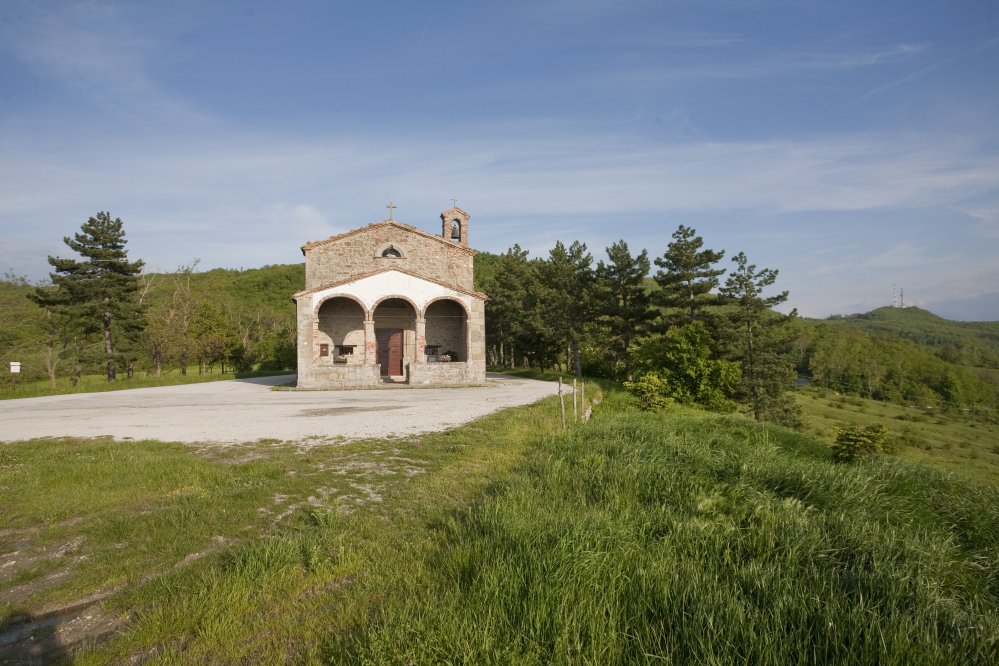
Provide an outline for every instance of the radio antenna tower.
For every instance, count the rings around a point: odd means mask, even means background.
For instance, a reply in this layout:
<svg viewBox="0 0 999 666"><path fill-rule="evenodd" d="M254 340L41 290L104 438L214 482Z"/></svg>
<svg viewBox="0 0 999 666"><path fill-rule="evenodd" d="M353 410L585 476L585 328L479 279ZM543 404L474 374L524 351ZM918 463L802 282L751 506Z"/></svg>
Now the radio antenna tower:
<svg viewBox="0 0 999 666"><path fill-rule="evenodd" d="M893 307L898 307L898 306L896 286L893 282Z"/></svg>
<svg viewBox="0 0 999 666"><path fill-rule="evenodd" d="M904 288L900 288L900 298L901 302L900 307L904 309Z"/></svg>

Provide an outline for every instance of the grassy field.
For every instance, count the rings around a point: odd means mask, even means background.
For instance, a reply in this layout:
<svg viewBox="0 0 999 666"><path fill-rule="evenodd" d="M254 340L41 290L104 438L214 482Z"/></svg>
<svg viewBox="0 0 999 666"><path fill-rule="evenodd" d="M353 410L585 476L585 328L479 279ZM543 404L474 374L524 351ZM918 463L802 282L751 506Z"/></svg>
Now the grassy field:
<svg viewBox="0 0 999 666"><path fill-rule="evenodd" d="M231 448L194 448L162 443L46 440L0 446L0 550L19 563L0 570L0 638L25 620L105 594L89 615L103 617L117 633L66 658L78 664L123 663L134 658L149 664L325 663L596 664L656 663L781 664L794 663L993 664L999 656L999 491L994 487L890 455L853 465L833 464L827 444L814 437L729 416L676 408L659 415L638 412L620 389L605 383L593 421L560 430L555 399L503 412L448 432L413 438L314 447L302 442L259 442ZM601 394L596 383L587 383L588 398Z"/></svg>
<svg viewBox="0 0 999 666"><path fill-rule="evenodd" d="M829 391L824 399L822 390L810 388L796 392L796 399L804 414L805 431L829 442L835 441L835 427L884 423L889 429L889 440L896 454L903 458L948 472L952 472L978 480L999 484L999 426L980 419L943 413L933 414L925 410L851 396L841 396Z"/></svg>
<svg viewBox="0 0 999 666"><path fill-rule="evenodd" d="M12 388L8 377L6 383L0 385L0 399L15 399L79 393L87 393L188 384L289 374L287 371L257 371L233 373L210 372L204 375L199 375L196 369L184 376L177 370L167 372L158 377L153 374L137 373L130 379L123 374L119 375L113 383L108 383L106 375L83 375L74 387L69 377L57 377L56 389L52 388L48 379L38 380L18 384Z"/></svg>

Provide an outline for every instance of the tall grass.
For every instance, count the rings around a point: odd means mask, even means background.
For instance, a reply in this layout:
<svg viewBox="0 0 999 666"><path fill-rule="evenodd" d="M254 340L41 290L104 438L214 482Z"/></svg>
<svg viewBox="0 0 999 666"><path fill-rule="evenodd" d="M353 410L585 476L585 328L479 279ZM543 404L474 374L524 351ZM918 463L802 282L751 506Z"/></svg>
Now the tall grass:
<svg viewBox="0 0 999 666"><path fill-rule="evenodd" d="M629 411L603 415L592 426L547 436L540 450L522 470L504 479L487 499L445 523L425 561L435 581L417 600L387 611L375 624L332 638L336 663L593 664L670 663L727 664L852 663L995 663L999 657L999 495L995 490L887 458L853 466L831 463L826 446L809 437L732 418L678 409L660 417Z"/></svg>

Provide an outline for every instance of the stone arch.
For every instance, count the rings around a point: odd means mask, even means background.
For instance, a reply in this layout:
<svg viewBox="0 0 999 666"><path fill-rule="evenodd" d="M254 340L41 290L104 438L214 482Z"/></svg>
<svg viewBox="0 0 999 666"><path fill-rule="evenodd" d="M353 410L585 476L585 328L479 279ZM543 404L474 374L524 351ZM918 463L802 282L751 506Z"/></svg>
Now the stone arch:
<svg viewBox="0 0 999 666"><path fill-rule="evenodd" d="M445 295L447 296L441 296L430 299L425 305L422 311L418 312L421 318L425 318L427 310L433 303L444 300L449 300L458 304L462 309L467 317L470 316L469 309L463 302L454 296Z"/></svg>
<svg viewBox="0 0 999 666"><path fill-rule="evenodd" d="M421 310L417 305L410 297L398 294L380 296L372 305L370 312L371 317L373 317L375 312L380 304L385 301L391 299L398 299L406 301L413 309L415 315L420 316Z"/></svg>
<svg viewBox="0 0 999 666"><path fill-rule="evenodd" d="M386 242L377 246L374 252L374 258L379 259L386 259L390 260L397 259L408 259L408 253L405 247L397 242ZM383 253L390 248L395 250L399 253L400 257L387 256L383 256Z"/></svg>
<svg viewBox="0 0 999 666"><path fill-rule="evenodd" d="M313 332L314 342L318 347L314 352L314 357L319 364L323 365L334 362L335 357L343 355L341 362L357 363L363 362L357 350L366 350L366 339L365 324L367 313L363 305L355 298L346 295L325 297L317 308Z"/></svg>
<svg viewBox="0 0 999 666"><path fill-rule="evenodd" d="M321 306L327 301L334 298L345 298L356 302L361 308L364 313L365 319L370 319L374 309L369 310L366 304L356 296L345 293L334 293L323 297L318 301L314 307L313 316L317 318Z"/></svg>
<svg viewBox="0 0 999 666"><path fill-rule="evenodd" d="M469 334L469 312L464 303L452 296L437 297L429 302L422 313L425 321L425 344L432 349L437 348L437 353L451 355L453 361L468 362L470 349Z"/></svg>
<svg viewBox="0 0 999 666"><path fill-rule="evenodd" d="M417 329L420 309L409 297L397 294L381 296L373 305L371 310L376 356L380 374L394 376L406 374L408 365L416 360L419 350Z"/></svg>

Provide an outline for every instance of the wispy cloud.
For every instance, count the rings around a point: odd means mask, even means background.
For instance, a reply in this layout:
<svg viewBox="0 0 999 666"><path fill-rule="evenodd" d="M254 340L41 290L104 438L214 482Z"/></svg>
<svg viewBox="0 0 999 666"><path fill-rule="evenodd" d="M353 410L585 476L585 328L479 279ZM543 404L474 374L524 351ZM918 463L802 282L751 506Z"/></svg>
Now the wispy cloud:
<svg viewBox="0 0 999 666"><path fill-rule="evenodd" d="M15 57L25 63L41 76L83 93L96 105L112 115L137 120L141 119L204 120L205 116L189 101L155 81L148 74L148 58L161 45L137 28L138 22L119 4L94 0L55 5L22 3L21 10L0 24L0 44Z"/></svg>
<svg viewBox="0 0 999 666"><path fill-rule="evenodd" d="M970 54L981 52L993 47L999 43L999 36L971 49L969 49L956 55L925 67L912 73L875 89L850 101L843 105L844 107L856 104L871 98L879 94L898 87L915 80L926 74L958 60Z"/></svg>

